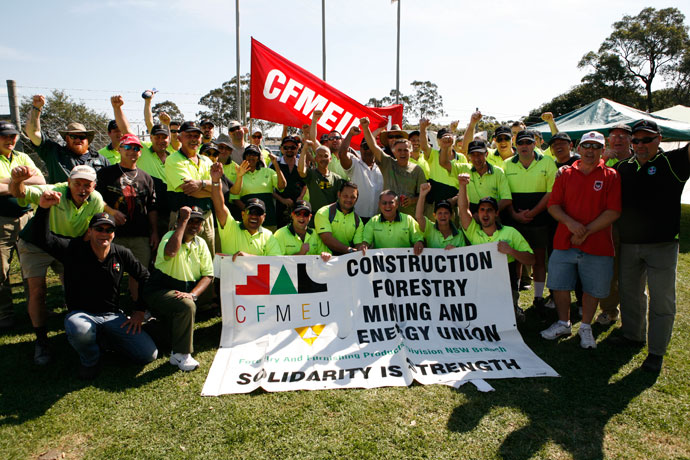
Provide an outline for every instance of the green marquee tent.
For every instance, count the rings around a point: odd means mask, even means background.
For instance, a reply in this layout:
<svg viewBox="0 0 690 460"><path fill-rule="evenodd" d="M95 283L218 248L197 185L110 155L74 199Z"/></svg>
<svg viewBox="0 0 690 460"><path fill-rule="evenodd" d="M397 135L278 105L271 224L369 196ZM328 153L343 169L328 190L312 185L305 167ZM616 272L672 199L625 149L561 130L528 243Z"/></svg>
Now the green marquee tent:
<svg viewBox="0 0 690 460"><path fill-rule="evenodd" d="M663 141L671 141L690 140L690 124L647 113L604 98L595 101L581 108L556 118L555 120L560 131L568 133L573 140L579 139L585 133L591 131L598 131L607 136L609 129L620 122L631 126L637 121L643 119L654 120L662 130ZM552 137L547 123L540 123L528 127L542 133L543 137L547 141Z"/></svg>

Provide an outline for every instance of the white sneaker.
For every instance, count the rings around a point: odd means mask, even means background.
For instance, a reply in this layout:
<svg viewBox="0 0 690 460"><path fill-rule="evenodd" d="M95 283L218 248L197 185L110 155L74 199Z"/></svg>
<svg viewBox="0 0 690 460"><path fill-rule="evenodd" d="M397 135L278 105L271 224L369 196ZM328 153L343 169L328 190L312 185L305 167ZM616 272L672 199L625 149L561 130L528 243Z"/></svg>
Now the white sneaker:
<svg viewBox="0 0 690 460"><path fill-rule="evenodd" d="M549 340L553 340L559 337L564 336L570 336L572 332L571 325L564 325L557 321L548 328L544 330L540 333L543 338Z"/></svg>
<svg viewBox="0 0 690 460"><path fill-rule="evenodd" d="M192 371L199 367L199 363L188 353L187 354L177 353L172 353L170 357L170 364L178 366L179 369L183 371Z"/></svg>
<svg viewBox="0 0 690 460"><path fill-rule="evenodd" d="M596 323L600 324L601 325L609 325L615 323L618 319L618 315L614 316L607 314L609 313L603 312L596 318Z"/></svg>
<svg viewBox="0 0 690 460"><path fill-rule="evenodd" d="M556 307L553 297L550 297L548 301L546 302L544 306L547 308L551 309L555 309Z"/></svg>
<svg viewBox="0 0 690 460"><path fill-rule="evenodd" d="M578 335L580 336L580 346L585 349L591 348L592 349L596 349L597 345L595 340L593 336L591 327L582 327L585 325L581 325L578 331Z"/></svg>

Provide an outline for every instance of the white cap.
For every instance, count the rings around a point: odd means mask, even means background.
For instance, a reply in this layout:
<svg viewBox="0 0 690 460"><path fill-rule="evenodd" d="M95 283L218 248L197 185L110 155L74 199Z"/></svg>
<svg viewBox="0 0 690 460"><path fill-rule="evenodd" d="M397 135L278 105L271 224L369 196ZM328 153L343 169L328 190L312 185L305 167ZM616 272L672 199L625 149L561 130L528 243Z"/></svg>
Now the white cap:
<svg viewBox="0 0 690 460"><path fill-rule="evenodd" d="M605 146L605 140L604 135L596 131L592 131L583 135L581 139L580 140L580 144L587 142L593 142L601 144L603 146Z"/></svg>
<svg viewBox="0 0 690 460"><path fill-rule="evenodd" d="M69 177L71 179L85 179L94 182L96 182L97 177L96 172L91 166L85 165L76 165L71 171Z"/></svg>

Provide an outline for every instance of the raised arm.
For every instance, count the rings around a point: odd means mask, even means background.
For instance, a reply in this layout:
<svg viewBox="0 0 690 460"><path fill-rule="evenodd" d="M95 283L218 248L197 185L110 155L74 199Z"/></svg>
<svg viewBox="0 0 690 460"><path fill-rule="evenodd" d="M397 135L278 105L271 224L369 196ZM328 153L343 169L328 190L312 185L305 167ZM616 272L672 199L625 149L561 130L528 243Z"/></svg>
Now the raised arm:
<svg viewBox="0 0 690 460"><path fill-rule="evenodd" d="M317 147L321 144L317 138L317 126L318 122L323 115L323 111L319 110L315 110L312 114L312 118L309 130L309 137L314 143Z"/></svg>
<svg viewBox="0 0 690 460"><path fill-rule="evenodd" d="M184 206L179 209L176 229L169 239L164 249L164 257L167 259L175 257L181 246L184 237L184 233L191 214L191 208Z"/></svg>
<svg viewBox="0 0 690 460"><path fill-rule="evenodd" d="M269 153L269 157L276 173L277 177L277 187L276 187L279 191L283 191L287 185L285 177L278 161L278 157L273 153Z"/></svg>
<svg viewBox="0 0 690 460"><path fill-rule="evenodd" d="M467 186L470 182L470 178L469 174L458 174L459 187L457 203L459 216L463 229L467 230L469 227L473 218L469 208L469 202L467 194Z"/></svg>
<svg viewBox="0 0 690 460"><path fill-rule="evenodd" d="M425 232L426 226L426 219L424 215L424 212L426 197L431 189L431 184L427 183L420 184L419 197L416 204L415 213L415 218L418 224L420 230L422 234Z"/></svg>
<svg viewBox="0 0 690 460"><path fill-rule="evenodd" d="M114 115L117 125L123 134L134 134L130 125L123 111L122 107L124 104L124 98L120 95L116 95L111 97L111 104L113 108Z"/></svg>
<svg viewBox="0 0 690 460"><path fill-rule="evenodd" d="M211 197L213 204L216 217L220 226L225 227L229 213L228 209L225 205L221 181L224 174L223 167L218 161L211 166L210 172L212 185ZM238 166L238 177L235 183L229 192L235 195L239 195L239 190L234 190L239 182L240 189L242 180L239 170L242 167ZM243 164L247 163L246 160Z"/></svg>
<svg viewBox="0 0 690 460"><path fill-rule="evenodd" d="M424 155L425 159L429 159L431 151L431 147L428 142L427 128L431 125L429 118L423 118L419 120L420 136L420 148Z"/></svg>
<svg viewBox="0 0 690 460"><path fill-rule="evenodd" d="M298 163L298 173L302 179L307 176L307 170L306 161L310 150L313 150L314 144L312 140L308 139L304 141L301 154Z"/></svg>
<svg viewBox="0 0 690 460"><path fill-rule="evenodd" d="M378 146L374 137L370 129L370 120L366 117L359 119L360 124L360 128L369 147L373 151L376 162L380 163L385 155L384 151Z"/></svg>
<svg viewBox="0 0 690 460"><path fill-rule="evenodd" d="M477 111L471 115L471 118L464 135L463 145L460 153L467 155L468 150L468 145L474 138L476 127L482 116L481 112Z"/></svg>
<svg viewBox="0 0 690 460"><path fill-rule="evenodd" d="M555 121L554 118L553 114L550 112L546 112L541 115L541 119L546 122L549 126L551 134L554 135L558 133L559 131Z"/></svg>
<svg viewBox="0 0 690 460"><path fill-rule="evenodd" d="M154 95L153 91L151 97L144 99L144 119L148 132L150 133L153 127L154 123L153 115L152 110L152 102Z"/></svg>
<svg viewBox="0 0 690 460"><path fill-rule="evenodd" d="M439 141L439 145L440 149L439 154L439 164L450 173L452 168L451 158L452 154L453 136L449 133L443 136Z"/></svg>
<svg viewBox="0 0 690 460"><path fill-rule="evenodd" d="M44 95L34 95L32 99L32 107L25 126L25 130L28 137L35 146L39 146L42 142L42 138L40 122L40 114L46 102Z"/></svg>
<svg viewBox="0 0 690 460"><path fill-rule="evenodd" d="M338 156L342 167L346 170L350 169L352 165L352 160L348 152L351 142L352 138L357 135L361 134L361 130L359 127L353 126L348 132L346 136L341 143L338 152Z"/></svg>

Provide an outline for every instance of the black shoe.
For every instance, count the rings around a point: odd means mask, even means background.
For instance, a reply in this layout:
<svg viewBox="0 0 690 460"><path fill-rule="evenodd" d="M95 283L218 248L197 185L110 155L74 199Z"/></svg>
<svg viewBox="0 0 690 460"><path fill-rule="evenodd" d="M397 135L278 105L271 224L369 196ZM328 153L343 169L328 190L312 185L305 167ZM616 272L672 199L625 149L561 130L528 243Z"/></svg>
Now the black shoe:
<svg viewBox="0 0 690 460"><path fill-rule="evenodd" d="M519 323L525 323L526 318L525 315L524 311L519 307L515 306L514 308L516 320Z"/></svg>
<svg viewBox="0 0 690 460"><path fill-rule="evenodd" d="M546 306L546 300L541 297L535 297L532 306L534 312L538 314L541 319L545 319L549 316L549 312Z"/></svg>
<svg viewBox="0 0 690 460"><path fill-rule="evenodd" d="M645 345L645 341L639 341L627 338L622 334L616 334L618 335L613 335L608 338L607 342L615 346L620 347L637 348L641 348Z"/></svg>
<svg viewBox="0 0 690 460"><path fill-rule="evenodd" d="M52 354L47 343L43 344L37 342L35 343L34 358L34 362L36 365L43 366L49 364L52 359Z"/></svg>
<svg viewBox="0 0 690 460"><path fill-rule="evenodd" d="M642 364L641 367L642 370L647 372L658 373L661 371L663 363L663 356L650 353L648 355Z"/></svg>
<svg viewBox="0 0 690 460"><path fill-rule="evenodd" d="M100 371L100 363L93 366L85 366L81 363L78 375L79 380L93 380L99 375Z"/></svg>

